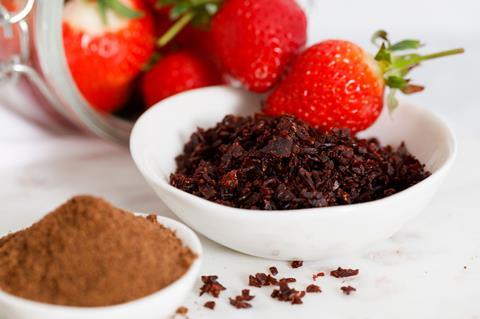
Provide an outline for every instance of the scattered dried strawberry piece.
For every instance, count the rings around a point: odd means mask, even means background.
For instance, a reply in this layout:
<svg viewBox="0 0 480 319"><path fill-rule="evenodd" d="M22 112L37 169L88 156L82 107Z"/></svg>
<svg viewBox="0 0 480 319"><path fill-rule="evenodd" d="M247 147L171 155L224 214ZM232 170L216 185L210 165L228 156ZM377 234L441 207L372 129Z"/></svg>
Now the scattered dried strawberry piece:
<svg viewBox="0 0 480 319"><path fill-rule="evenodd" d="M251 304L245 301L244 302L241 298L237 298L239 297L238 295L235 299L233 298L229 298L230 302L231 305L238 309L245 309L253 307L251 305Z"/></svg>
<svg viewBox="0 0 480 319"><path fill-rule="evenodd" d="M258 287L258 288L262 287L262 285L260 281L254 276L253 275L249 275L249 286Z"/></svg>
<svg viewBox="0 0 480 319"><path fill-rule="evenodd" d="M320 272L318 273L313 275L312 277L315 282L319 277L321 277L325 276L325 273L324 272Z"/></svg>
<svg viewBox="0 0 480 319"><path fill-rule="evenodd" d="M230 304L238 309L242 309L251 308L251 304L246 301L250 301L256 297L251 295L250 294L250 290L248 289L243 289L241 295L237 296L234 298L229 298L230 302Z"/></svg>
<svg viewBox="0 0 480 319"><path fill-rule="evenodd" d="M180 307L176 310L176 313L182 315L186 315L188 312L189 311L187 307L182 306Z"/></svg>
<svg viewBox="0 0 480 319"><path fill-rule="evenodd" d="M278 285L278 280L272 276L268 274L268 275L264 273L257 273L255 276L251 275L249 277L249 286L257 287L259 288L263 286Z"/></svg>
<svg viewBox="0 0 480 319"><path fill-rule="evenodd" d="M210 309L210 310L214 310L214 309L216 305L215 301L207 301L204 305L204 307Z"/></svg>
<svg viewBox="0 0 480 319"><path fill-rule="evenodd" d="M279 289L274 289L272 292L271 297L280 301L289 302L292 304L303 304L302 299L305 295L305 291L299 291L293 288L289 287L288 282L289 284L289 281L285 279L281 279L279 282Z"/></svg>
<svg viewBox="0 0 480 319"><path fill-rule="evenodd" d="M299 260L296 260L291 262L291 267L294 268L299 268L303 266L303 261Z"/></svg>
<svg viewBox="0 0 480 319"><path fill-rule="evenodd" d="M284 279L280 279L288 283L292 283L297 281L296 280L295 278L282 278Z"/></svg>
<svg viewBox="0 0 480 319"><path fill-rule="evenodd" d="M337 268L337 269L330 272L330 275L337 278L343 278L353 276L355 276L359 274L359 270L357 269L344 269L340 267Z"/></svg>
<svg viewBox="0 0 480 319"><path fill-rule="evenodd" d="M270 271L273 276L277 275L278 273L278 269L274 266L273 266L269 268Z"/></svg>
<svg viewBox="0 0 480 319"><path fill-rule="evenodd" d="M201 297L204 293L208 293L216 298L219 296L221 291L226 290L226 288L217 281L218 277L219 276L202 276L201 279L204 284L200 289L200 295Z"/></svg>
<svg viewBox="0 0 480 319"><path fill-rule="evenodd" d="M322 292L320 287L319 286L314 284L309 284L311 285L307 286L306 291L308 293L318 293Z"/></svg>
<svg viewBox="0 0 480 319"><path fill-rule="evenodd" d="M356 288L355 288L351 286L345 286L341 287L342 292L347 295L350 295L350 293L356 291Z"/></svg>
<svg viewBox="0 0 480 319"><path fill-rule="evenodd" d="M244 300L249 301L255 298L255 296L250 295L250 290L248 289L243 289L242 291L242 295L241 295Z"/></svg>

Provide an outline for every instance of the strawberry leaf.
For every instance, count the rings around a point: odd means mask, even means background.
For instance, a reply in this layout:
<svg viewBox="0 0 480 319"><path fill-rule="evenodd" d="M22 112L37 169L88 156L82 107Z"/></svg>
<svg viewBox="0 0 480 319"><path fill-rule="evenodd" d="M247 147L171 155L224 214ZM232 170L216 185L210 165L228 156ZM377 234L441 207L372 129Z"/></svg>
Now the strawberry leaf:
<svg viewBox="0 0 480 319"><path fill-rule="evenodd" d="M98 9L103 23L106 25L108 24L108 19L107 14L108 10L112 10L120 16L130 19L140 18L143 16L143 12L137 11L128 7L123 4L118 0L97 0Z"/></svg>
<svg viewBox="0 0 480 319"><path fill-rule="evenodd" d="M140 18L143 16L143 12L137 11L126 6L118 0L104 0L106 3L108 8L112 9L114 11L119 15L123 17L131 19Z"/></svg>
<svg viewBox="0 0 480 319"><path fill-rule="evenodd" d="M179 32L189 24L199 27L208 27L212 17L214 15L218 12L220 6L224 0L159 0L160 5L171 6L170 17L175 23L157 40L157 46L162 47L166 45L177 36Z"/></svg>
<svg viewBox="0 0 480 319"><path fill-rule="evenodd" d="M183 1L185 2L181 2L174 6L170 11L170 16L171 20L176 20L181 16L187 12L191 9L191 4L187 1Z"/></svg>
<svg viewBox="0 0 480 319"><path fill-rule="evenodd" d="M419 85L409 84L405 87L401 89L402 93L407 94L407 95L416 93L420 92L424 90L424 87Z"/></svg>
<svg viewBox="0 0 480 319"><path fill-rule="evenodd" d="M392 114L394 110L398 107L399 103L397 98L396 97L397 90L395 89L391 89L388 94L387 97L387 103L388 109L390 114Z"/></svg>
<svg viewBox="0 0 480 319"><path fill-rule="evenodd" d="M381 62L385 62L390 63L391 61L391 55L390 51L386 48L385 44L382 44L380 49L377 53L375 57L375 60Z"/></svg>
<svg viewBox="0 0 480 319"><path fill-rule="evenodd" d="M108 24L107 17L107 5L106 0L98 0L97 4L98 6L99 13L102 21L104 25Z"/></svg>
<svg viewBox="0 0 480 319"><path fill-rule="evenodd" d="M380 47L381 46L385 44L389 47L390 46L390 42L388 38L388 33L384 30L379 30L375 32L372 37L371 40L373 44Z"/></svg>
<svg viewBox="0 0 480 319"><path fill-rule="evenodd" d="M423 58L419 55L414 53L412 54L403 55L399 56L395 56L392 64L391 67L392 70L396 70L400 72L407 72L411 70L415 66L419 65Z"/></svg>
<svg viewBox="0 0 480 319"><path fill-rule="evenodd" d="M390 49L392 51L411 50L417 49L421 47L422 45L421 41L417 40L408 39L396 43L391 46Z"/></svg>
<svg viewBox="0 0 480 319"><path fill-rule="evenodd" d="M402 89L403 89L408 86L408 81L403 78L404 77L392 75L387 77L386 82L387 86L391 88Z"/></svg>

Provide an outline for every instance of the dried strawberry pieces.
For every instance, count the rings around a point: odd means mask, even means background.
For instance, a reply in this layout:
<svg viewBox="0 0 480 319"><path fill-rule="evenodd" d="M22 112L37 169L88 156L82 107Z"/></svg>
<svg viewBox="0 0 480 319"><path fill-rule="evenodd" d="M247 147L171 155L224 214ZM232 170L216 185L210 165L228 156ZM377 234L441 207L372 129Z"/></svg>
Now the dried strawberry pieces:
<svg viewBox="0 0 480 319"><path fill-rule="evenodd" d="M256 297L251 295L249 289L244 289L243 291L242 289L242 294L233 298L229 298L230 302L230 304L238 309L242 309L251 308L251 304L246 301L250 301Z"/></svg>
<svg viewBox="0 0 480 319"><path fill-rule="evenodd" d="M335 129L327 132L318 131L304 122L292 116L286 115L274 117L256 113L254 116L244 117L229 115L214 127L207 129L199 129L184 146L184 152L176 158L177 171L169 177L171 185L197 196L228 206L248 209L277 210L332 206L364 202L386 197L412 186L430 175L419 161L408 152L404 144L395 149L390 146L382 147L377 139L359 139L351 136L348 130Z"/></svg>
<svg viewBox="0 0 480 319"><path fill-rule="evenodd" d="M337 269L330 272L330 275L337 278L342 278L347 277L354 276L358 275L359 271L358 269L344 269L340 267L337 268Z"/></svg>
<svg viewBox="0 0 480 319"><path fill-rule="evenodd" d="M325 275L325 273L323 272L319 272L319 273L312 275L313 280L315 281L320 277L326 276Z"/></svg>
<svg viewBox="0 0 480 319"><path fill-rule="evenodd" d="M272 291L271 297L280 301L289 302L292 304L301 304L303 303L302 299L305 295L305 291L299 291L293 288L289 287L288 282L292 282L285 279L281 279L279 282L279 288Z"/></svg>
<svg viewBox="0 0 480 319"><path fill-rule="evenodd" d="M296 278L285 278L281 279L281 280L288 283L292 283L297 281Z"/></svg>
<svg viewBox="0 0 480 319"><path fill-rule="evenodd" d="M187 307L182 306L178 308L177 307L176 313L182 315L186 315L188 312L189 311Z"/></svg>
<svg viewBox="0 0 480 319"><path fill-rule="evenodd" d="M309 293L319 293L321 292L321 288L318 285L312 284L308 286L307 285L306 292Z"/></svg>
<svg viewBox="0 0 480 319"><path fill-rule="evenodd" d="M207 293L211 295L216 298L219 296L221 291L226 290L226 288L217 281L218 277L219 276L202 276L201 279L204 284L200 289L200 296L201 296L205 293Z"/></svg>
<svg viewBox="0 0 480 319"><path fill-rule="evenodd" d="M216 306L216 302L214 301L207 301L206 303L205 301L204 307L210 309L210 310L214 310L215 306Z"/></svg>
<svg viewBox="0 0 480 319"><path fill-rule="evenodd" d="M269 268L270 272L273 276L276 276L278 273L278 269L275 267L273 266Z"/></svg>
<svg viewBox="0 0 480 319"><path fill-rule="evenodd" d="M341 287L342 292L347 295L350 295L350 293L356 291L356 288L355 288L351 286L345 286Z"/></svg>
<svg viewBox="0 0 480 319"><path fill-rule="evenodd" d="M303 261L297 260L291 262L291 267L294 268L299 268L303 266Z"/></svg>
<svg viewBox="0 0 480 319"><path fill-rule="evenodd" d="M278 285L278 280L272 276L268 274L268 275L264 273L257 273L255 276L251 275L249 277L249 286L257 287L259 288L263 286Z"/></svg>

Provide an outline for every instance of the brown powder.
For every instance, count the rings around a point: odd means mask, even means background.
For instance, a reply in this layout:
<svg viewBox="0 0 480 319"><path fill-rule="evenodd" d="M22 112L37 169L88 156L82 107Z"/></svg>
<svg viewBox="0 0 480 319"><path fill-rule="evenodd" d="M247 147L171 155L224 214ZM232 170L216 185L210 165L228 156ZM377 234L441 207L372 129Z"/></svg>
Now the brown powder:
<svg viewBox="0 0 480 319"><path fill-rule="evenodd" d="M101 199L89 196L79 196L72 199L29 228L9 235L0 239L0 289L23 298L53 304L86 307L105 306L119 304L143 297L162 289L183 275L188 269L196 257L192 251L184 246L172 231L157 223L155 218L142 218L118 209Z"/></svg>

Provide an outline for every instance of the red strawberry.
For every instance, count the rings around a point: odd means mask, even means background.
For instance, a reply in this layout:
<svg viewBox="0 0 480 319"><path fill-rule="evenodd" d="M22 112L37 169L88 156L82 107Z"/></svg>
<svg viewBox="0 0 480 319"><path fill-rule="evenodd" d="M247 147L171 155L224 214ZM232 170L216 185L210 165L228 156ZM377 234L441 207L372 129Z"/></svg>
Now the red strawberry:
<svg viewBox="0 0 480 319"><path fill-rule="evenodd" d="M211 63L192 52L186 51L178 51L167 55L162 58L143 76L141 84L141 89L144 100L148 107L152 106L159 101L175 94L191 89L215 85L222 83L221 75Z"/></svg>
<svg viewBox="0 0 480 319"><path fill-rule="evenodd" d="M175 41L180 47L197 52L199 54L210 60L215 61L214 46L213 48L212 34L207 30L200 28L192 26L186 26L184 30L181 31Z"/></svg>
<svg viewBox="0 0 480 319"><path fill-rule="evenodd" d="M73 77L79 89L92 106L100 111L113 112L122 106L128 98L131 90L132 82L140 72L142 67L150 58L155 46L155 40L153 18L145 9L140 0L99 0L95 1L71 0L65 4L63 23L63 38L66 57Z"/></svg>
<svg viewBox="0 0 480 319"><path fill-rule="evenodd" d="M232 76L242 82L247 89L257 92L265 92L274 86L280 78L286 67L304 46L306 42L306 31L307 23L305 14L294 0L257 0L253 1L237 0L227 0L213 19L211 27L212 35L217 56L225 71Z"/></svg>
<svg viewBox="0 0 480 319"><path fill-rule="evenodd" d="M405 40L391 45L386 36L386 32L382 31L376 35L382 39L382 47L376 56L372 57L356 44L347 41L337 40L330 40L319 43L306 50L295 62L290 72L283 81L267 99L264 112L271 115L292 114L321 129L348 128L354 133L367 128L375 122L383 108L385 85L392 89L389 98L390 105L393 109L397 103L393 95L398 90L408 94L420 91L423 87L411 84L405 77L410 70L425 60L463 52L462 48L424 56L413 53L397 55L397 51L416 49L422 44L417 40Z"/></svg>
<svg viewBox="0 0 480 319"><path fill-rule="evenodd" d="M294 0L226 0L222 1L214 0L193 1L173 0L158 0L162 3L173 5L169 16L176 20L170 29L158 40L157 44L161 47L165 46L189 24L211 27L212 46L208 40L204 41L207 52L213 48L216 58L225 72L242 83L248 89L257 92L265 92L271 88L277 83L287 66L304 46L306 41L306 29L307 23L305 14ZM194 39L201 39L200 35Z"/></svg>
<svg viewBox="0 0 480 319"><path fill-rule="evenodd" d="M193 51L201 55L210 60L214 61L214 52L211 34L209 31L204 28L187 25L167 44L161 47L161 52L167 52L178 49L185 49L189 51ZM157 34L161 36L167 32L171 28L174 23L168 15L157 13L155 19Z"/></svg>
<svg viewBox="0 0 480 319"><path fill-rule="evenodd" d="M12 12L15 12L19 7L18 0L2 0L4 1L0 1L3 6L8 10Z"/></svg>

